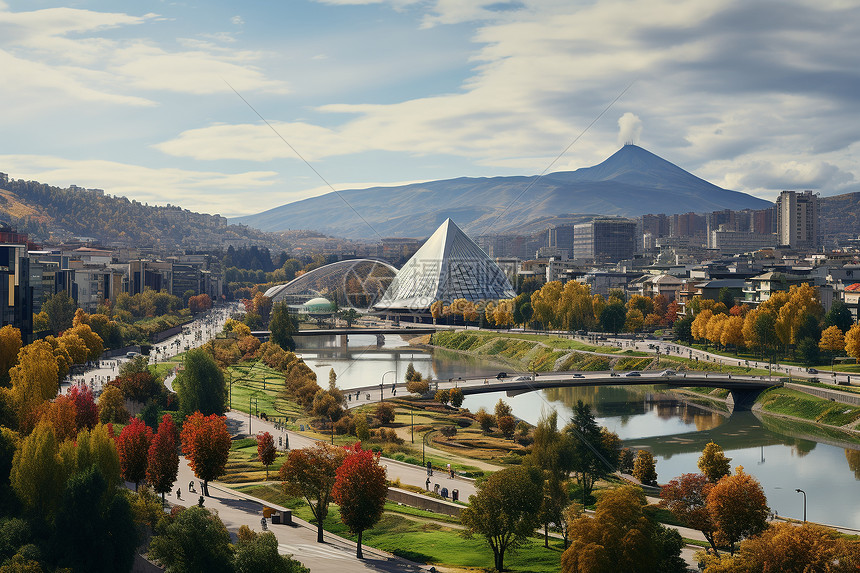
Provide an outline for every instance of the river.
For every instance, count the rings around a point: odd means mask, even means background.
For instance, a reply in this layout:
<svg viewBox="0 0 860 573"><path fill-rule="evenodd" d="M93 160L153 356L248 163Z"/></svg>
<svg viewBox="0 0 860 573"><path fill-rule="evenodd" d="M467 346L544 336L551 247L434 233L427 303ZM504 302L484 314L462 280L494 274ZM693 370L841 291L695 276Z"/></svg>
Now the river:
<svg viewBox="0 0 860 573"><path fill-rule="evenodd" d="M822 432L813 426L767 417L760 419L750 412L727 413L708 403L696 404L665 393L658 387L617 387L555 389L509 397L502 393L467 396L463 406L474 412L483 407L491 412L500 398L511 405L514 415L533 424L553 409L558 412L560 423L567 422L578 399L590 405L599 423L618 434L628 447L650 449L655 454L659 482L664 483L679 474L697 472L696 462L705 444L712 440L723 447L733 466L741 465L761 482L771 508L781 516L802 519L804 500L797 488L807 493L807 517L810 521L860 529L860 507L853 503L860 490L860 444L852 444L837 432ZM326 385L330 369L336 370L338 387L344 389L403 380L409 362L424 375L439 379L473 376L494 376L498 372L512 369L493 362L442 350L427 351L411 348L400 336L386 336L383 347L375 349L376 337L367 335L353 335L345 351L334 338L313 339L297 350L315 372L321 385Z"/></svg>

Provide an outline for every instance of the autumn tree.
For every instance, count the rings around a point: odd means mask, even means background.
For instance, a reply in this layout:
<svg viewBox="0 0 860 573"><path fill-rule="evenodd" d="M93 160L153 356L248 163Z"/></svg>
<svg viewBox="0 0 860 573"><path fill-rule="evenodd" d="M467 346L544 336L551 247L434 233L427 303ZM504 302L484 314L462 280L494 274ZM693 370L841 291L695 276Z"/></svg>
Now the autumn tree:
<svg viewBox="0 0 860 573"><path fill-rule="evenodd" d="M542 416L534 430L534 439L531 451L525 460L526 464L539 468L544 474L540 520L544 528L545 547L549 547L549 525L554 524L564 529L563 512L570 503L569 495L566 486L567 477L573 466L573 443L570 435L559 431L556 410L549 414Z"/></svg>
<svg viewBox="0 0 860 573"><path fill-rule="evenodd" d="M539 514L542 498L542 475L535 467L520 466L497 471L484 481L479 483L477 494L469 497L469 505L461 512L461 521L471 534L482 536L493 552L495 569L499 571L504 571L504 557L507 550L515 548L528 538L539 524Z"/></svg>
<svg viewBox="0 0 860 573"><path fill-rule="evenodd" d="M434 400L439 403L443 405L447 405L450 400L450 389L438 389L434 395Z"/></svg>
<svg viewBox="0 0 860 573"><path fill-rule="evenodd" d="M730 553L734 554L735 544L742 539L758 534L766 529L769 509L767 505L767 500L760 484L754 477L744 472L742 466L738 466L734 475L723 476L708 492L707 504L710 515L717 527L717 537L730 545Z"/></svg>
<svg viewBox="0 0 860 573"><path fill-rule="evenodd" d="M92 392L88 386L80 385L71 386L69 393L69 399L75 404L75 419L76 431L85 428L93 428L99 421L99 416L98 407L96 403Z"/></svg>
<svg viewBox="0 0 860 573"><path fill-rule="evenodd" d="M686 565L680 557L683 541L677 531L671 531L649 518L643 510L647 502L641 488L629 485L604 492L597 503L594 517L582 516L574 520L569 526L572 542L561 558L561 573L612 573L616 571L641 572L681 573L687 570Z"/></svg>
<svg viewBox="0 0 860 573"><path fill-rule="evenodd" d="M62 496L67 470L62 468L59 456L59 448L53 428L45 422L36 426L30 434L21 441L21 445L14 455L10 476L11 486L25 506L34 510L39 514L47 516L52 515Z"/></svg>
<svg viewBox="0 0 860 573"><path fill-rule="evenodd" d="M822 352L834 355L843 352L846 346L845 337L842 331L838 326L834 325L825 328L821 335L819 343L819 347Z"/></svg>
<svg viewBox="0 0 860 573"><path fill-rule="evenodd" d="M186 418L183 424L181 434L182 450L196 476L203 481L203 494L209 497L208 486L208 481L215 479L223 473L227 460L231 444L231 440L224 417L213 415L205 416L198 411Z"/></svg>
<svg viewBox="0 0 860 573"><path fill-rule="evenodd" d="M313 447L291 450L279 473L286 494L293 497L300 496L306 500L317 524L317 543L323 543L323 528L336 478L336 473L346 457L347 453L343 448L328 445L323 442L317 442Z"/></svg>
<svg viewBox="0 0 860 573"><path fill-rule="evenodd" d="M75 424L76 415L74 402L66 396L59 396L51 402L44 402L38 409L38 420L49 424L53 427L58 443L68 439L74 439L77 434L77 428Z"/></svg>
<svg viewBox="0 0 860 573"><path fill-rule="evenodd" d="M449 390L449 397L451 405L455 408L460 408L462 405L465 397L462 389L458 388L454 388Z"/></svg>
<svg viewBox="0 0 860 573"><path fill-rule="evenodd" d="M362 535L365 530L370 528L381 518L387 494L386 471L385 467L379 464L379 454L369 450L362 450L358 443L347 451L347 457L336 471L336 479L332 493L332 498L339 506L342 520L352 534L357 535L357 546L356 557L362 560Z"/></svg>
<svg viewBox="0 0 860 573"><path fill-rule="evenodd" d="M671 480L661 489L661 506L667 508L679 522L688 527L701 531L715 553L717 553L716 536L716 526L707 507L707 496L714 484L703 474L687 473Z"/></svg>
<svg viewBox="0 0 860 573"><path fill-rule="evenodd" d="M153 431L138 418L134 418L129 425L125 426L117 438L116 445L120 460L122 478L134 484L137 491L139 483L145 479L148 462L148 454L153 438Z"/></svg>
<svg viewBox="0 0 860 573"><path fill-rule="evenodd" d="M179 465L179 457L177 452L178 434L172 418L169 414L165 414L158 428L157 433L153 436L148 453L148 460L146 472L146 480L152 487L154 491L161 494L163 501L165 493L171 491L172 485L177 478Z"/></svg>
<svg viewBox="0 0 860 573"><path fill-rule="evenodd" d="M33 416L36 410L43 402L56 396L58 389L58 369L52 348L48 342L38 340L22 348L18 356L18 364L10 369L11 389L11 394L20 428L26 432L34 426Z"/></svg>
<svg viewBox="0 0 860 573"><path fill-rule="evenodd" d="M129 417L129 413L125 407L124 400L122 393L117 387L108 385L103 391L99 398L98 404L99 412L99 420L103 423L125 423Z"/></svg>
<svg viewBox="0 0 860 573"><path fill-rule="evenodd" d="M0 386L8 386L10 383L10 369L17 364L19 351L22 347L21 330L11 325L5 325L0 330Z"/></svg>
<svg viewBox="0 0 860 573"><path fill-rule="evenodd" d="M489 414L482 406L475 414L476 420L484 433L489 433L491 429L495 423L495 419L493 415Z"/></svg>
<svg viewBox="0 0 860 573"><path fill-rule="evenodd" d="M268 476L269 466L274 462L277 452L272 435L268 432L264 432L257 435L257 453L258 459L266 468L266 480L268 480Z"/></svg>
<svg viewBox="0 0 860 573"><path fill-rule="evenodd" d="M642 484L651 485L656 484L657 480L656 464L652 452L640 448L634 462L634 467L632 475Z"/></svg>
<svg viewBox="0 0 860 573"><path fill-rule="evenodd" d="M749 538L741 542L738 552L732 557L723 557L718 564L713 558L707 571L761 571L787 573L833 572L846 572L860 570L860 542L843 537L836 530L816 524L808 523L772 523L760 534Z"/></svg>
<svg viewBox="0 0 860 573"><path fill-rule="evenodd" d="M845 351L850 356L860 359L860 323L857 323L849 329L845 336Z"/></svg>
<svg viewBox="0 0 860 573"><path fill-rule="evenodd" d="M731 346L736 349L744 345L743 330L744 319L740 316L730 316L726 321L722 329L720 343L725 347Z"/></svg>
<svg viewBox="0 0 860 573"><path fill-rule="evenodd" d="M184 367L174 382L178 397L180 410L185 415L198 411L206 415L216 414L223 415L226 406L227 390L223 373L207 351L201 349L194 349L185 354Z"/></svg>
<svg viewBox="0 0 860 573"><path fill-rule="evenodd" d="M721 478L731 474L730 467L731 458L726 457L722 448L717 444L713 442L709 442L705 447L697 463L698 468L707 478L711 483L717 483Z"/></svg>

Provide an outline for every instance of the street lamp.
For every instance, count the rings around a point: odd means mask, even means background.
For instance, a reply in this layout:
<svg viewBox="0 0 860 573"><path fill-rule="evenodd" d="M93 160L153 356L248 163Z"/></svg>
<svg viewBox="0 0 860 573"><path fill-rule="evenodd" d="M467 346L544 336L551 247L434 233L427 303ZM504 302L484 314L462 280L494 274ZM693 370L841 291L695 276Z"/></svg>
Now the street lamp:
<svg viewBox="0 0 860 573"><path fill-rule="evenodd" d="M252 414L251 403L253 402L256 409L257 405L257 398L249 396L249 435L251 435L251 426Z"/></svg>
<svg viewBox="0 0 860 573"><path fill-rule="evenodd" d="M803 495L804 502L803 503L803 522L805 523L807 519L806 518L807 514L806 510L807 506L807 499L806 492L803 490L798 488L798 489L794 490L798 493L802 493Z"/></svg>
<svg viewBox="0 0 860 573"><path fill-rule="evenodd" d="M384 382L384 378L386 374L391 373L395 373L396 376L396 371L394 370L390 370L383 373L380 384L380 401L381 403L384 399L383 394Z"/></svg>

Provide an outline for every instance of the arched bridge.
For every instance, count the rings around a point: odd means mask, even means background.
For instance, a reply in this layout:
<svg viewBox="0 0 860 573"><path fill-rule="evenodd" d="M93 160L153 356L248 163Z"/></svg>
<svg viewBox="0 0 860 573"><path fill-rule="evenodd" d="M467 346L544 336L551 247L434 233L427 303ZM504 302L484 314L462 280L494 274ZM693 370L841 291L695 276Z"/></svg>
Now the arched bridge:
<svg viewBox="0 0 860 573"><path fill-rule="evenodd" d="M453 378L449 380L431 380L431 390L459 387L465 395L496 392L505 392L510 396L541 389L580 386L602 386L664 385L670 388L701 387L726 389L730 391L729 408L736 410L746 410L750 408L759 394L770 387L783 385L777 377L743 376L714 372L691 372L672 374L666 371L658 372L621 373L606 371L594 372L556 372L534 375L530 373L508 373L503 379L493 376L485 377ZM348 404L354 406L395 396L394 390L400 391L402 396L407 393L404 382L395 384L391 381L387 385L379 384L345 390L353 395Z"/></svg>

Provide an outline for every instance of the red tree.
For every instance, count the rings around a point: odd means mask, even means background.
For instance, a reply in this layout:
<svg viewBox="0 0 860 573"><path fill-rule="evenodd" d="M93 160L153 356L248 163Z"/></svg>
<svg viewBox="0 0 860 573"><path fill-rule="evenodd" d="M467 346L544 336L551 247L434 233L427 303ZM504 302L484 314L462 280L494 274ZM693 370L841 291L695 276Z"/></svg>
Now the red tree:
<svg viewBox="0 0 860 573"><path fill-rule="evenodd" d="M203 294L193 296L189 298L189 308L191 312L195 314L209 309L212 307L212 303L211 299L208 294Z"/></svg>
<svg viewBox="0 0 860 573"><path fill-rule="evenodd" d="M135 489L146 476L149 449L153 438L153 431L138 418L134 418L131 423L125 427L116 439L116 445L120 460L121 476L127 481L135 483Z"/></svg>
<svg viewBox="0 0 860 573"><path fill-rule="evenodd" d="M257 435L257 445L258 459L266 468L266 480L268 480L268 467L274 462L277 453L272 435L268 432L265 432Z"/></svg>
<svg viewBox="0 0 860 573"><path fill-rule="evenodd" d="M686 526L701 531L711 546L715 554L717 554L716 535L716 525L712 519L707 504L707 497L713 485L704 474L688 473L672 480L662 488L660 495L662 499L661 506L665 507L680 521Z"/></svg>
<svg viewBox="0 0 860 573"><path fill-rule="evenodd" d="M332 494L335 502L339 505L342 521L357 538L357 558L362 560L362 532L373 526L381 517L387 493L386 476L386 469L379 465L379 455L369 450L362 450L360 442L348 450L349 454L336 472L336 480Z"/></svg>
<svg viewBox="0 0 860 573"><path fill-rule="evenodd" d="M203 480L203 494L208 497L208 481L217 478L223 473L228 457L231 441L224 417L215 415L205 416L198 411L187 417L184 421L181 436L183 454L187 457L196 477Z"/></svg>
<svg viewBox="0 0 860 573"><path fill-rule="evenodd" d="M151 443L148 454L148 464L146 472L146 478L156 492L161 493L164 501L164 494L170 491L178 474L179 458L177 451L178 437L176 428L170 415L165 414Z"/></svg>
<svg viewBox="0 0 860 573"><path fill-rule="evenodd" d="M78 430L85 428L90 429L99 423L98 408L92 392L87 386L74 385L69 392L69 398L74 402L76 410L76 426Z"/></svg>

